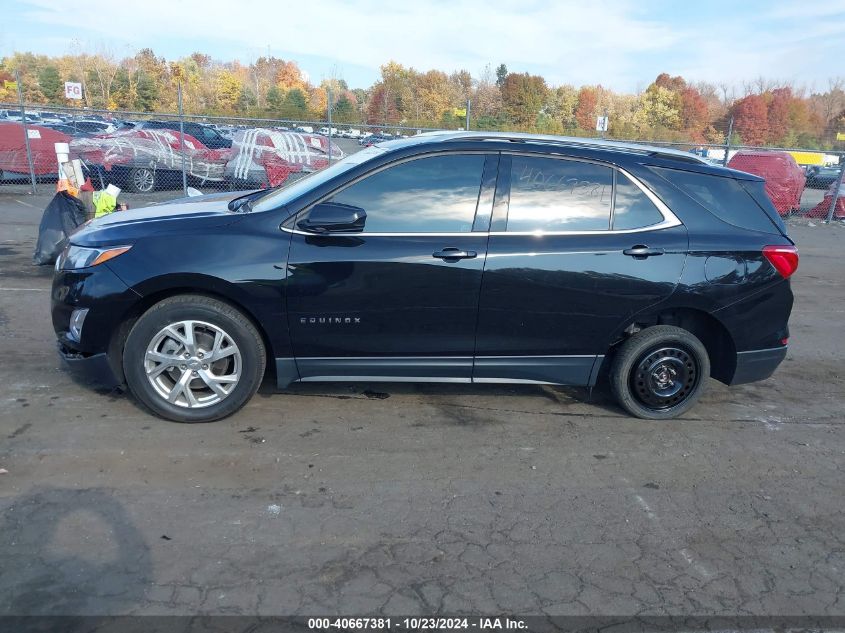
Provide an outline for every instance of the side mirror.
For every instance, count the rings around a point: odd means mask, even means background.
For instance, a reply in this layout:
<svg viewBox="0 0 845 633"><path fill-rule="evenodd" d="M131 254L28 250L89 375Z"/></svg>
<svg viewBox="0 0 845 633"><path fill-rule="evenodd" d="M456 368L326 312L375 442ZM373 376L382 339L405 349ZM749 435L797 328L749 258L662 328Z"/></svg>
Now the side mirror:
<svg viewBox="0 0 845 633"><path fill-rule="evenodd" d="M298 228L305 231L319 234L323 233L346 232L359 232L363 230L366 218L366 213L364 209L355 206L331 202L323 202L312 207L305 218L296 223Z"/></svg>

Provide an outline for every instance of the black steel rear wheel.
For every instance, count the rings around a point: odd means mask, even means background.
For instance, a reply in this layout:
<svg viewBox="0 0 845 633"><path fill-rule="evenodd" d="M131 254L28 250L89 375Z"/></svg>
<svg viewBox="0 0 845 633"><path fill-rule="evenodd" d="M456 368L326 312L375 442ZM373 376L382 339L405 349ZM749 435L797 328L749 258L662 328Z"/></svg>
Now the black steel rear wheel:
<svg viewBox="0 0 845 633"><path fill-rule="evenodd" d="M682 414L692 406L701 394L710 371L709 357L702 343L691 333L684 329L672 326L654 326L643 330L632 336L621 345L614 359L610 377L611 387L618 402L625 410L637 417L647 419L670 419Z"/></svg>

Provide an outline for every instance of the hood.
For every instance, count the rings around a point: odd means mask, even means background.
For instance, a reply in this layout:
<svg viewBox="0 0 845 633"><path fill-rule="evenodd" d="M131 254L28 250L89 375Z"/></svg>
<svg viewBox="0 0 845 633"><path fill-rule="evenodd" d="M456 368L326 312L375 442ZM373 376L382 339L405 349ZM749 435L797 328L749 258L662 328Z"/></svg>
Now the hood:
<svg viewBox="0 0 845 633"><path fill-rule="evenodd" d="M204 228L225 225L238 221L243 215L230 212L227 203L250 192L248 191L218 193L178 199L141 208L115 212L85 223L70 238L71 243L83 246L105 245L132 240L158 233L186 233Z"/></svg>

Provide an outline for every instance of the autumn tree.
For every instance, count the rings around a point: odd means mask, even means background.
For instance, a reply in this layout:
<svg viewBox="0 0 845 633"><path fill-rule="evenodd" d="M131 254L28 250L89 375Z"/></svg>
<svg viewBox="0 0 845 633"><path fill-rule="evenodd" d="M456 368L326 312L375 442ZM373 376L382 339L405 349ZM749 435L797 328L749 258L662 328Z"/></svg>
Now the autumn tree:
<svg viewBox="0 0 845 633"><path fill-rule="evenodd" d="M367 122L371 124L396 124L400 119L399 112L396 101L384 83L377 83L372 92L367 109Z"/></svg>
<svg viewBox="0 0 845 633"><path fill-rule="evenodd" d="M526 73L508 73L501 88L505 113L509 120L517 125L524 126L533 126L547 98L548 89L544 79L539 76Z"/></svg>
<svg viewBox="0 0 845 633"><path fill-rule="evenodd" d="M597 99L596 88L584 85L578 92L577 105L575 112L575 116L578 127L583 130L590 130L594 129L596 121Z"/></svg>
<svg viewBox="0 0 845 633"><path fill-rule="evenodd" d="M767 104L764 97L758 94L752 94L736 101L731 109L734 121L734 129L740 136L743 144L754 145L764 145L769 136Z"/></svg>
<svg viewBox="0 0 845 633"><path fill-rule="evenodd" d="M703 141L703 134L708 124L709 118L709 109L707 103L696 87L687 86L679 92L680 102L680 128L686 132L690 139L699 142Z"/></svg>
<svg viewBox="0 0 845 633"><path fill-rule="evenodd" d="M790 108L793 97L791 89L787 87L773 89L768 96L767 112L768 134L768 142L775 145L783 143L790 129Z"/></svg>

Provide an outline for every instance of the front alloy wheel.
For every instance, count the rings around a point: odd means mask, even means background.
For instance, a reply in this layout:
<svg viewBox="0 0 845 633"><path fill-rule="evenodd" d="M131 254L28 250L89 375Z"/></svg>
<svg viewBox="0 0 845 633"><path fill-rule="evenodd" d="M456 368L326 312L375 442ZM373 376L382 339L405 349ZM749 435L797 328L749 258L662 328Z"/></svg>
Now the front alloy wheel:
<svg viewBox="0 0 845 633"><path fill-rule="evenodd" d="M148 380L159 395L170 403L186 408L200 408L215 405L230 395L239 382L242 371L242 356L238 347L229 335L221 328L209 323L187 320L170 324L161 329L148 345L145 356L145 369Z"/></svg>
<svg viewBox="0 0 845 633"><path fill-rule="evenodd" d="M266 351L263 338L249 318L230 304L211 297L198 295L179 295L162 300L146 311L134 324L126 340L123 353L123 367L127 382L134 396L146 407L162 417L179 422L208 422L226 417L241 408L257 390L264 373L266 362Z"/></svg>

